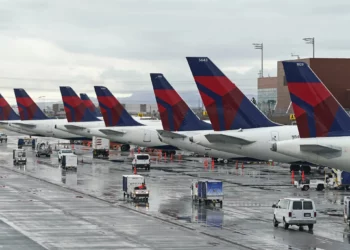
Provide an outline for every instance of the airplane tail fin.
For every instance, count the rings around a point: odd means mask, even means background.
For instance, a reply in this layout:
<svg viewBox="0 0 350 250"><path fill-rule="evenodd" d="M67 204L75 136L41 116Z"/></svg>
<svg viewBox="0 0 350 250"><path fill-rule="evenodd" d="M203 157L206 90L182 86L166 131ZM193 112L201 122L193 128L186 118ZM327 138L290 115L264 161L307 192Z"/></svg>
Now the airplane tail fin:
<svg viewBox="0 0 350 250"><path fill-rule="evenodd" d="M322 82L310 68L307 63L301 62L282 62L284 68L285 74L296 119L299 132L301 138L336 136L350 136L350 118L348 114L339 103Z"/></svg>
<svg viewBox="0 0 350 250"><path fill-rule="evenodd" d="M81 122L100 121L85 105L84 103L78 96L72 88L67 86L60 86L60 89L64 106L65 111L68 122Z"/></svg>
<svg viewBox="0 0 350 250"><path fill-rule="evenodd" d="M182 131L205 130L212 130L211 125L199 119L188 106L184 101L172 87L163 75L164 74L150 73L151 79L161 119L164 130L171 131Z"/></svg>
<svg viewBox="0 0 350 250"><path fill-rule="evenodd" d="M243 129L263 127L279 126L280 125L271 121L242 93L234 83L230 81L210 59L206 57L186 57L202 99L207 111L213 127L215 131L229 130L242 128Z"/></svg>
<svg viewBox="0 0 350 250"><path fill-rule="evenodd" d="M142 125L133 119L130 115L109 90L108 88L101 86L94 86L95 90L98 100L100 108L106 127L117 126L138 126Z"/></svg>
<svg viewBox="0 0 350 250"><path fill-rule="evenodd" d="M91 100L88 96L88 95L84 93L80 93L80 97L83 102L88 109L97 117L101 116L102 115L99 110Z"/></svg>
<svg viewBox="0 0 350 250"><path fill-rule="evenodd" d="M32 99L26 92L24 89L14 89L14 92L16 97L17 105L18 107L21 120L42 120L49 119L37 105Z"/></svg>
<svg viewBox="0 0 350 250"><path fill-rule="evenodd" d="M18 116L8 103L0 93L0 120L3 121L16 120L20 120L19 114Z"/></svg>

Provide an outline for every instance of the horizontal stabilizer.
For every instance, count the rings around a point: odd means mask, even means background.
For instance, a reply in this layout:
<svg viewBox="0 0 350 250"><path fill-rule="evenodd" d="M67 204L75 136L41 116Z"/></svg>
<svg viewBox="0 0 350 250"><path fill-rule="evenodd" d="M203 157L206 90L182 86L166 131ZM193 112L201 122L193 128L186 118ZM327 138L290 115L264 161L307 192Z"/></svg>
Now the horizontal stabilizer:
<svg viewBox="0 0 350 250"><path fill-rule="evenodd" d="M11 123L11 124L27 128L34 128L37 126L34 124L20 123Z"/></svg>
<svg viewBox="0 0 350 250"><path fill-rule="evenodd" d="M207 134L205 136L208 141L212 143L227 143L239 145L247 145L252 143L256 141L254 141L246 140L246 139L234 136L221 134Z"/></svg>
<svg viewBox="0 0 350 250"><path fill-rule="evenodd" d="M337 147L330 145L326 145L312 144L309 144L305 145L300 145L300 149L301 151L305 151L315 153L333 153L340 152L343 150L339 147Z"/></svg>
<svg viewBox="0 0 350 250"><path fill-rule="evenodd" d="M174 132L163 130L157 130L157 132L158 132L160 136L174 139L175 138L185 138L188 136L181 134L179 134Z"/></svg>
<svg viewBox="0 0 350 250"><path fill-rule="evenodd" d="M109 129L100 129L99 131L107 135L119 136L123 136L125 133L126 132L119 130L121 131Z"/></svg>
<svg viewBox="0 0 350 250"><path fill-rule="evenodd" d="M65 128L72 130L83 130L87 128L85 127L74 125L64 125Z"/></svg>

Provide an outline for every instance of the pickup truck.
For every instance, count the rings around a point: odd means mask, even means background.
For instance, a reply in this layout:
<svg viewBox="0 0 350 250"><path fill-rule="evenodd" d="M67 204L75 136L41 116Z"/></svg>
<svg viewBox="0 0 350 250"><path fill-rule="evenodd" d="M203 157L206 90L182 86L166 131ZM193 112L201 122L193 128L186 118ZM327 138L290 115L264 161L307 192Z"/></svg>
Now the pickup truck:
<svg viewBox="0 0 350 250"><path fill-rule="evenodd" d="M70 149L60 149L58 152L58 161L60 162L62 160L62 156L65 155L75 155L73 151Z"/></svg>

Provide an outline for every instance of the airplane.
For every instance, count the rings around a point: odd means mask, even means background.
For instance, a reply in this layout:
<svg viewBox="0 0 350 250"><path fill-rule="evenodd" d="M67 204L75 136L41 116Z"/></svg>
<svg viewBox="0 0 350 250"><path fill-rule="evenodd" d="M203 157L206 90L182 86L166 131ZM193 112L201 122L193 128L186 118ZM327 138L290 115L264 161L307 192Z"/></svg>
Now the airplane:
<svg viewBox="0 0 350 250"><path fill-rule="evenodd" d="M349 145L350 135L350 117L341 105L312 70L307 63L301 62L282 62L284 69L294 111L300 136L300 139L289 140L277 142L272 145L271 150L290 156L299 158L317 164L350 172L350 149Z"/></svg>
<svg viewBox="0 0 350 250"><path fill-rule="evenodd" d="M80 98L88 109L97 117L99 118L101 117L102 119L102 115L100 111L91 100L88 96L88 95L84 93L80 93Z"/></svg>
<svg viewBox="0 0 350 250"><path fill-rule="evenodd" d="M6 129L6 130L32 136L38 136L38 134L32 133L29 132L20 128L17 128L9 126L9 123L14 122L19 122L21 121L19 115L15 113L15 112L2 95L0 93L0 128Z"/></svg>
<svg viewBox="0 0 350 250"><path fill-rule="evenodd" d="M188 62L198 89L209 116L214 132L204 133L190 137L191 141L200 145L214 149L258 159L269 161L274 161L292 164L289 169L294 170L302 169L309 173L310 169L309 163L294 157L287 156L270 150L271 142L286 140L299 137L298 128L294 125L285 125L277 124L268 119L238 88L235 84L231 82L209 58L205 57L187 57ZM239 129L234 130L238 122L243 126Z"/></svg>
<svg viewBox="0 0 350 250"><path fill-rule="evenodd" d="M213 130L211 124L208 123L199 119L173 88L164 76L163 74L157 73L152 73L150 74L158 108L163 126L163 130L157 130L159 134L159 139L163 142L184 150L216 158L222 158L226 164L228 159L247 160L242 156L212 149L204 147L189 140L189 137L207 131Z"/></svg>
<svg viewBox="0 0 350 250"><path fill-rule="evenodd" d="M8 124L12 128L19 128L32 133L47 137L52 137L61 139L74 140L85 140L90 138L83 137L56 129L55 126L57 124L66 124L68 119L51 119L47 117L27 93L24 89L14 89L15 94L21 120L22 121L14 121Z"/></svg>
<svg viewBox="0 0 350 250"><path fill-rule="evenodd" d="M86 126L80 124L80 128L74 130L75 134L91 138L93 136L101 137L110 139L111 141L115 141L124 145L123 151L126 151L130 149L130 144L145 147L163 149L174 154L177 148L161 142L158 137L157 128L160 129L162 125L159 120L144 120L141 124L141 120L137 121L131 116L106 87L99 86L95 86L95 90L98 100L100 109L104 120L105 126L86 127ZM69 124L64 126L56 126L57 129L68 129L73 127L68 127Z"/></svg>

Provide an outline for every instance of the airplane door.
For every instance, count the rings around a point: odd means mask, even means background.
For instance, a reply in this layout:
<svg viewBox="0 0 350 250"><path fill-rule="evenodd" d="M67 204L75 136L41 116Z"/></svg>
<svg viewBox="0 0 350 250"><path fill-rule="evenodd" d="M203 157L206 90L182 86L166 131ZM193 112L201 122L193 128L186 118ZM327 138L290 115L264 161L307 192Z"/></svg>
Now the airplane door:
<svg viewBox="0 0 350 250"><path fill-rule="evenodd" d="M151 142L151 131L150 130L146 130L145 128L144 132L144 136L143 141L146 142Z"/></svg>
<svg viewBox="0 0 350 250"><path fill-rule="evenodd" d="M278 132L272 131L271 134L271 141L279 141L279 136Z"/></svg>

